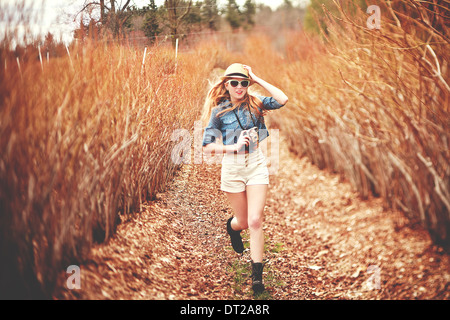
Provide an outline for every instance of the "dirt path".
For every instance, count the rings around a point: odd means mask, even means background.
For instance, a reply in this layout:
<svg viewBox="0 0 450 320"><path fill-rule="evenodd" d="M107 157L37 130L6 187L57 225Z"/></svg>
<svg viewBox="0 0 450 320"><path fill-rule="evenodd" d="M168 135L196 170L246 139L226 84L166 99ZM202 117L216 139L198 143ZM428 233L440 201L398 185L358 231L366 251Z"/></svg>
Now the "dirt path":
<svg viewBox="0 0 450 320"><path fill-rule="evenodd" d="M271 176L271 184L265 213L266 257L265 278L267 291L260 299L296 300L301 299L450 299L450 256L431 243L425 231L419 228L411 229L399 213L384 210L380 199L361 200L348 184L337 176L318 169L305 158L300 159L290 153L282 142L279 157L280 161L278 173ZM119 225L117 233L108 243L94 248L90 258L81 268L81 290L69 290L63 286L54 298L65 299L252 299L248 249L240 256L232 250L225 229L226 220L232 213L220 189L220 168L215 165L184 165L167 192L158 195L156 200L143 206L142 212Z"/></svg>

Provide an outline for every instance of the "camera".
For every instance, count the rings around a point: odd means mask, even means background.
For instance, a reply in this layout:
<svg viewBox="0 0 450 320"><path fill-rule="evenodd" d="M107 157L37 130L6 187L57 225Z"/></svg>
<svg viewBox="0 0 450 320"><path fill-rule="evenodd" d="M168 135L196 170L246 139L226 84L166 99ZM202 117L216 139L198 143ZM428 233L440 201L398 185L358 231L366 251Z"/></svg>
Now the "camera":
<svg viewBox="0 0 450 320"><path fill-rule="evenodd" d="M242 134L244 136L249 136L250 138L250 142L248 146L246 146L246 151L251 152L252 152L258 148L259 144L259 137L258 128L256 127L250 128L252 129L242 131L241 135Z"/></svg>

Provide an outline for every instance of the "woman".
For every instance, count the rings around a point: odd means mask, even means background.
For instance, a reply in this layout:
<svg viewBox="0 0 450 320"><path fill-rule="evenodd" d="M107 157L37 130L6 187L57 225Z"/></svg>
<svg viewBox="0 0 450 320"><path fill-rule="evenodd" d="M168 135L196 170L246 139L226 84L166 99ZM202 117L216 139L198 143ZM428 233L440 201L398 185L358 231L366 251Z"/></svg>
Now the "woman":
<svg viewBox="0 0 450 320"><path fill-rule="evenodd" d="M251 67L240 64L232 64L226 71L220 82L213 87L208 94L203 115L206 119L210 115L209 123L205 130L203 141L204 152L208 154L223 154L221 178L221 190L224 191L234 212L234 217L228 219L226 227L234 250L241 254L244 250L240 232L248 228L250 232L250 251L252 262L252 288L255 294L264 291L264 287L262 279L264 240L262 222L269 181L269 174L266 160L259 147L259 143L269 136L264 120L264 116L267 111L282 108L288 101L288 97L279 89L260 78L254 74ZM254 83L258 84L268 91L272 97L258 97L248 94L248 87Z"/></svg>

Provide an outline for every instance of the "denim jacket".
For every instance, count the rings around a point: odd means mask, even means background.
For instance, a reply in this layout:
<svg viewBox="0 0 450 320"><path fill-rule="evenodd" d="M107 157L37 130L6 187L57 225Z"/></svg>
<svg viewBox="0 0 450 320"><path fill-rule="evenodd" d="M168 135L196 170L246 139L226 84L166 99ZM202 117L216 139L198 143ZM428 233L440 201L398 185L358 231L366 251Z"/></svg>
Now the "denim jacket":
<svg viewBox="0 0 450 320"><path fill-rule="evenodd" d="M219 118L217 115L222 111L230 107L230 101L226 100L218 106L212 109L210 120L208 125L205 130L203 138L203 146L216 142L216 138L222 137L223 145L231 145L236 143L242 131L241 124L244 130L246 130L257 127L259 132L259 143L269 136L269 133L264 121L264 117L250 112L247 106L243 106L235 110L236 114L232 111L222 114ZM265 110L273 110L281 108L283 106L272 97L269 97L257 96L262 102Z"/></svg>

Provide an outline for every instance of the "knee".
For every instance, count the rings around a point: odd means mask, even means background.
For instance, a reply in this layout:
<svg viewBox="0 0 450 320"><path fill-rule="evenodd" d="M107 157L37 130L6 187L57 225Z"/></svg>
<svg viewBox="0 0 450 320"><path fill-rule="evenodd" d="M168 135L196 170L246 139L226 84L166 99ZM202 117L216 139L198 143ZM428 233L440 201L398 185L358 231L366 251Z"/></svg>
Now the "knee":
<svg viewBox="0 0 450 320"><path fill-rule="evenodd" d="M263 217L260 215L257 215L249 217L248 222L248 227L251 229L256 230L262 228L263 221Z"/></svg>
<svg viewBox="0 0 450 320"><path fill-rule="evenodd" d="M236 224L232 226L237 230L244 230L248 228L248 224L247 221L243 220L238 220L236 217Z"/></svg>

